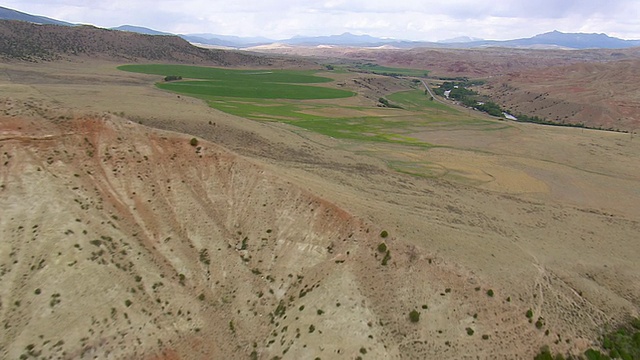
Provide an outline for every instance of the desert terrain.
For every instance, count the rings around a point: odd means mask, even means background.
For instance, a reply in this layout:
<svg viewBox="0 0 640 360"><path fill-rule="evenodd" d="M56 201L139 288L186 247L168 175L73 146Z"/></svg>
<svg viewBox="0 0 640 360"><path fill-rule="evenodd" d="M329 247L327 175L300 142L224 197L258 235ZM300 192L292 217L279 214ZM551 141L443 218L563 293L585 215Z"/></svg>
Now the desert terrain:
<svg viewBox="0 0 640 360"><path fill-rule="evenodd" d="M516 123L484 117L489 126L476 126L463 122L417 129L411 136L434 146L422 147L334 138L284 123L256 121L219 112L201 100L156 89L157 76L122 72L115 68L124 61L86 59L31 63L8 61L0 64L0 207L0 316L3 328L0 349L3 358L115 358L182 359L243 358L266 359L530 359L546 344L555 352L578 354L597 344L601 332L638 315L640 308L640 191L640 141L632 134ZM369 74L349 73L331 75L359 95L341 101L343 106L370 106L372 112L387 111L375 107L375 99L402 86L395 79ZM420 313L417 323L410 319L413 310Z"/></svg>

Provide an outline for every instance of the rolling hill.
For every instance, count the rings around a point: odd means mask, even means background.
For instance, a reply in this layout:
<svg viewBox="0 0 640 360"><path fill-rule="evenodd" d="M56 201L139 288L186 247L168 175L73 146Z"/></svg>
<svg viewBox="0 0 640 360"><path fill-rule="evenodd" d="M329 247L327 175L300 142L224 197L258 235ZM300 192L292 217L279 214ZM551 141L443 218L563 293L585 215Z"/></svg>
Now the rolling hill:
<svg viewBox="0 0 640 360"><path fill-rule="evenodd" d="M88 26L76 26L40 25L22 21L8 20L0 20L0 57L6 60L31 61L31 62L91 58L127 62L148 61L207 64L222 66L268 66L277 63L290 66L303 64L303 61L270 56L262 56L244 52L225 51L199 48L177 36L160 36L140 34L135 32L110 30Z"/></svg>
<svg viewBox="0 0 640 360"><path fill-rule="evenodd" d="M612 61L599 63L579 63L561 66L553 66L534 71L528 70L492 79L486 90L494 99L512 112L535 116L559 123L579 123L595 128L629 131L638 131L640 124L638 113L640 106L640 92L634 81L640 77L640 58L631 60Z"/></svg>

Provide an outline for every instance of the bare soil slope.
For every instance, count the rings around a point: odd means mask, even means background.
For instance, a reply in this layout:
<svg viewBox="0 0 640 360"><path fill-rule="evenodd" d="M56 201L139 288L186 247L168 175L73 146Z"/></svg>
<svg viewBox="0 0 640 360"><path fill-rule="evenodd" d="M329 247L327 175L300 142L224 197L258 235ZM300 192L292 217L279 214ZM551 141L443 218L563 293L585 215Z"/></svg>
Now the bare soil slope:
<svg viewBox="0 0 640 360"><path fill-rule="evenodd" d="M381 239L379 227L372 226L316 196L272 174L267 169L205 141L191 147L188 136L152 130L113 116L72 119L46 119L28 112L43 112L36 106L24 109L10 101L4 103L5 112L19 111L20 115L0 119L0 149L3 155L1 202L2 209L1 316L6 331L2 341L3 357L17 358L24 354L46 357L228 358L247 357L254 351L261 359L286 354L292 358L350 358L366 353L375 358L453 356L489 353L515 354L511 349L497 351L501 344L535 333L520 314L523 310L502 300L489 301L484 284L468 272L447 265L424 250L392 238ZM378 244L385 241L392 257L384 267ZM424 322L412 324L407 313L416 309L423 312ZM497 330L489 319L498 314L510 324ZM467 327L479 333L475 338L466 334ZM490 335L490 340L480 340L481 333ZM535 349L535 335L527 343Z"/></svg>
<svg viewBox="0 0 640 360"><path fill-rule="evenodd" d="M160 91L152 86L157 77L117 72L114 63L2 64L0 91L0 207L0 320L5 331L0 343L2 358L30 355L76 358L244 358L254 352L259 359L340 358L467 358L528 359L545 343L558 351L581 352L595 342L602 327L638 314L640 294L639 210L640 143L624 134L513 124L494 132L462 127L435 128L415 136L439 146L425 149L333 139L286 125L251 121L217 112L200 101ZM392 171L388 156L444 169L441 176L417 177ZM391 252L386 266L377 247L384 240ZM414 309L421 313L419 322L413 324L407 315ZM200 139L197 147L189 144L193 135ZM384 228L390 235L385 240L379 236ZM137 123L180 132L154 129ZM524 315L532 309L532 322Z"/></svg>

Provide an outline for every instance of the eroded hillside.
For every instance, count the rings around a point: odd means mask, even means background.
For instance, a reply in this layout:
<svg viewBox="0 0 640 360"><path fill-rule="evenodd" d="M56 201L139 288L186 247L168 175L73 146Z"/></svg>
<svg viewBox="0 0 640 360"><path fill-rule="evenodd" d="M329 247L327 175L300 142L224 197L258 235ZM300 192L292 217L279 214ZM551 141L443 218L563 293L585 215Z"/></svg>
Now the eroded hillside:
<svg viewBox="0 0 640 360"><path fill-rule="evenodd" d="M484 90L505 108L513 112L547 119L559 123L582 123L589 127L617 130L636 131L640 126L640 119L638 111L640 104L640 92L634 82L640 77L640 60L626 60L601 63L584 63L567 66L554 66L539 70L518 72L492 80Z"/></svg>
<svg viewBox="0 0 640 360"><path fill-rule="evenodd" d="M110 115L75 116L46 113L36 106L25 106L6 100L0 131L0 205L3 210L0 220L0 317L5 331L0 346L4 358L36 357L53 358L253 358L270 359L276 355L291 358L418 358L466 356L480 354L509 358L523 350L508 347L512 341L536 350L543 338L522 314L522 306L486 295L489 287L466 270L448 265L440 258L394 237L381 238L379 229L271 173L265 168L204 140L193 146L187 136L150 129ZM411 323L408 313L414 309L422 313L419 322ZM390 255L377 247L384 241ZM495 327L498 317L505 326Z"/></svg>

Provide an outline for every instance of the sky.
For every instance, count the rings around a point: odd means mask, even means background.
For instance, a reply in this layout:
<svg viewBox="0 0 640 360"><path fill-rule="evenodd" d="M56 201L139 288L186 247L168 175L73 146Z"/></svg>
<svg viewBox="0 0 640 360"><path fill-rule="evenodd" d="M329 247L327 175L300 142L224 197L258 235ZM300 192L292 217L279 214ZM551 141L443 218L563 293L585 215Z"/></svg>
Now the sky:
<svg viewBox="0 0 640 360"><path fill-rule="evenodd" d="M495 40L503 40L528 37L555 30L566 32L602 33L625 39L640 39L640 0L436 0L398 0L394 1L362 0L111 0L4 0L0 5L20 11L75 23L89 24L101 27L114 27L122 25L135 25L178 34L207 33L248 37L264 37L277 40L298 36L336 35L346 32L407 40L435 41L464 36Z"/></svg>

